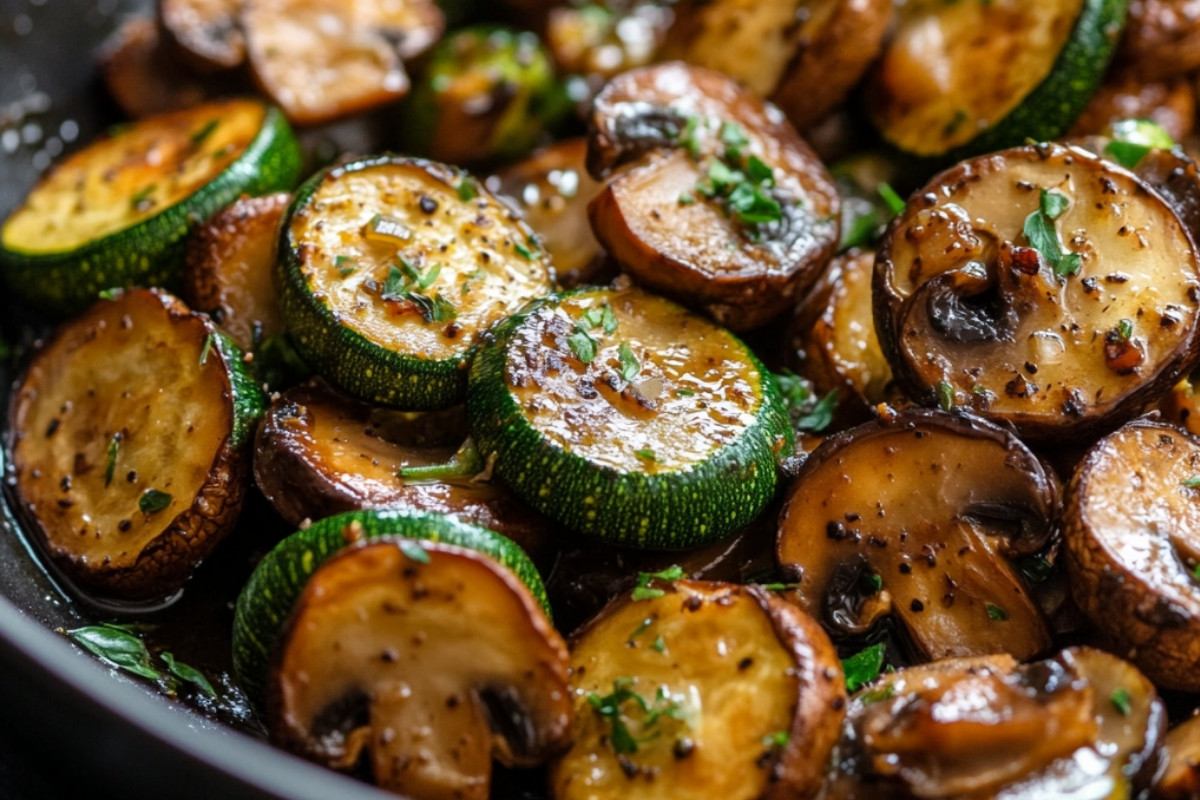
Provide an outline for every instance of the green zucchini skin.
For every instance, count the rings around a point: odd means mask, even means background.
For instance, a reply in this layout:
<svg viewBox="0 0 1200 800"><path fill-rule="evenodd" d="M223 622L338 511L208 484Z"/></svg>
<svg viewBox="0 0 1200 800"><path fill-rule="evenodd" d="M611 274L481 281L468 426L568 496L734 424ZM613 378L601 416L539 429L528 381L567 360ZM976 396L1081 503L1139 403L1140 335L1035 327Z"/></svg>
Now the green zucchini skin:
<svg viewBox="0 0 1200 800"><path fill-rule="evenodd" d="M188 198L131 227L113 233L68 252L30 254L0 246L0 263L6 284L13 293L49 317L60 319L88 308L103 290L130 286L161 287L177 292L185 256L187 238L193 229L244 194L257 195L293 189L301 174L301 154L298 142L281 110L268 106L260 132L242 154L219 175Z"/></svg>
<svg viewBox="0 0 1200 800"><path fill-rule="evenodd" d="M1084 5L1066 42L1047 77L1008 115L967 144L949 153L946 159L956 161L1022 144L1028 139L1049 141L1064 135L1085 108L1098 87L1115 51L1128 12L1128 0L1084 0Z"/></svg>
<svg viewBox="0 0 1200 800"><path fill-rule="evenodd" d="M381 166L396 165L423 169L448 186L472 179L467 172L432 161L407 157L379 156L332 167L313 175L296 193L281 230L276 275L281 311L297 353L321 375L345 392L368 401L408 410L439 410L461 403L466 393L468 365L478 345L474 343L445 358L427 358L387 348L339 321L339 312L315 292L304 272L303 249L292 230L291 219L306 208L322 185L344 175ZM528 237L534 233L519 219L513 223Z"/></svg>
<svg viewBox="0 0 1200 800"><path fill-rule="evenodd" d="M483 553L510 570L526 586L549 617L550 607L542 580L535 566L519 546L499 533L446 516L406 509L386 509L348 512L321 520L285 538L258 565L240 594L236 603L232 646L234 667L241 685L254 705L261 706L270 660L277 639L309 577L329 558L354 541L368 541L387 537L448 543Z"/></svg>
<svg viewBox="0 0 1200 800"><path fill-rule="evenodd" d="M479 452L486 461L494 460L494 473L537 510L577 532L622 545L658 549L684 549L718 541L753 520L775 494L779 461L792 453L796 442L776 380L746 345L731 333L726 333L760 377L762 396L752 424L735 440L720 447L701 462L683 469L654 473L624 471L594 463L551 442L530 424L507 384L508 344L527 318L542 308L555 306L571 295L599 291L594 286L537 299L495 328L472 362L467 397L468 417Z"/></svg>

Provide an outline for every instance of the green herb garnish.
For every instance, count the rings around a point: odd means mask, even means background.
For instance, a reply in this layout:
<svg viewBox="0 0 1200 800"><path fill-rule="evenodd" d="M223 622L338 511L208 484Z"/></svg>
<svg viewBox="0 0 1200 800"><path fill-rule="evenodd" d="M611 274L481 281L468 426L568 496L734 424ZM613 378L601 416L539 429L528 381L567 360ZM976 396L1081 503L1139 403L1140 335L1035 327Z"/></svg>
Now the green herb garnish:
<svg viewBox="0 0 1200 800"><path fill-rule="evenodd" d="M156 191L156 184L151 184L135 193L130 199L131 207L135 210L142 210L150 204L151 195Z"/></svg>
<svg viewBox="0 0 1200 800"><path fill-rule="evenodd" d="M100 624L66 631L67 636L109 665L146 679L157 681L162 677L161 673L152 666L150 654L143 641L126 627L107 624Z"/></svg>
<svg viewBox="0 0 1200 800"><path fill-rule="evenodd" d="M584 330L577 328L568 338L568 345L578 360L584 364L589 364L595 359L597 348L597 342Z"/></svg>
<svg viewBox="0 0 1200 800"><path fill-rule="evenodd" d="M1114 331L1114 332L1120 341L1129 341L1132 335L1133 327L1132 321L1128 319L1120 319Z"/></svg>
<svg viewBox="0 0 1200 800"><path fill-rule="evenodd" d="M640 363L627 343L622 342L620 346L618 355L620 364L620 372L622 379L628 382L638 375L641 370Z"/></svg>
<svg viewBox="0 0 1200 800"><path fill-rule="evenodd" d="M1121 715L1126 717L1130 715L1131 709L1130 703L1131 697L1130 692L1123 687L1119 687L1110 694L1110 700L1113 705Z"/></svg>
<svg viewBox="0 0 1200 800"><path fill-rule="evenodd" d="M740 160L742 156L742 148L746 147L750 142L741 128L733 122L724 121L719 131L719 138L725 146L725 158L730 161Z"/></svg>
<svg viewBox="0 0 1200 800"><path fill-rule="evenodd" d="M683 720L683 710L679 700L668 696L665 687L659 687L652 703L633 690L634 680L630 678L618 678L613 681L612 693L602 696L592 692L585 698L598 716L607 721L610 726L609 741L618 755L631 755L637 752L639 743L655 738L656 734L652 730L662 718ZM644 716L639 726L639 731L645 738L640 740L634 737L622 707L633 703L632 711L640 711Z"/></svg>
<svg viewBox="0 0 1200 800"><path fill-rule="evenodd" d="M219 119L212 119L201 128L192 134L190 138L190 144L194 147L199 145L211 135L219 125Z"/></svg>
<svg viewBox="0 0 1200 800"><path fill-rule="evenodd" d="M837 401L837 391L832 390L822 398L815 397L811 382L786 370L774 375L789 413L792 425L796 432L821 432L831 424Z"/></svg>
<svg viewBox="0 0 1200 800"><path fill-rule="evenodd" d="M165 509L169 506L173 499L171 494L152 488L147 490L139 497L138 506L139 510L147 516L156 513Z"/></svg>
<svg viewBox="0 0 1200 800"><path fill-rule="evenodd" d="M886 182L880 182L877 187L877 192L895 217L903 213L906 207L906 203L894 189Z"/></svg>
<svg viewBox="0 0 1200 800"><path fill-rule="evenodd" d="M1053 221L1063 214L1070 205L1070 201L1059 192L1042 189L1040 193L1039 208L1027 216L1022 231L1027 241L1046 261L1058 277L1063 278L1079 271L1082 260L1078 253L1065 253Z"/></svg>
<svg viewBox="0 0 1200 800"><path fill-rule="evenodd" d="M344 255L335 256L334 265L341 277L346 277L356 271L357 267L357 262L354 258Z"/></svg>
<svg viewBox="0 0 1200 800"><path fill-rule="evenodd" d="M882 670L884 661L884 643L878 643L868 647L852 656L842 660L842 665L846 680L847 690L852 693L876 678Z"/></svg>
<svg viewBox="0 0 1200 800"><path fill-rule="evenodd" d="M698 159L700 154L700 145L698 133L699 121L697 117L691 116L686 119L684 126L681 130L679 135L679 139L694 159Z"/></svg>
<svg viewBox="0 0 1200 800"><path fill-rule="evenodd" d="M654 451L648 447L635 451L635 455L640 459L652 462L657 462L657 457Z"/></svg>
<svg viewBox="0 0 1200 800"><path fill-rule="evenodd" d="M631 596L634 601L653 599L665 595L665 591L651 586L651 582L656 581L672 582L683 578L687 575L680 565L673 565L665 569L657 572L638 572L636 584Z"/></svg>
<svg viewBox="0 0 1200 800"><path fill-rule="evenodd" d="M992 603L986 603L986 610L989 620L994 621L1005 621L1009 618L1007 612L1001 607Z"/></svg>
<svg viewBox="0 0 1200 800"><path fill-rule="evenodd" d="M217 697L217 693L211 684L201 672L187 664L177 661L169 651L164 651L159 655L167 666L170 673L177 678L198 688L210 697Z"/></svg>
<svg viewBox="0 0 1200 800"><path fill-rule="evenodd" d="M422 564L428 564L432 561L429 554L416 540L400 538L396 540L397 545L403 554L410 560Z"/></svg>
<svg viewBox="0 0 1200 800"><path fill-rule="evenodd" d="M952 385L946 381L940 381L937 386L937 393L941 410L949 412L954 408L955 393Z"/></svg>
<svg viewBox="0 0 1200 800"><path fill-rule="evenodd" d="M1174 140L1159 124L1146 119L1125 119L1112 124L1112 140L1105 147L1103 154L1111 157L1120 164L1128 169L1134 169L1151 149L1171 150L1175 145Z"/></svg>
<svg viewBox="0 0 1200 800"><path fill-rule="evenodd" d="M215 334L210 333L206 336L199 358L199 366L205 366L214 342L214 338Z"/></svg>
<svg viewBox="0 0 1200 800"><path fill-rule="evenodd" d="M460 180L456 187L456 192L461 202L468 202L476 198L479 194L477 185L474 178L469 176L463 176Z"/></svg>
<svg viewBox="0 0 1200 800"><path fill-rule="evenodd" d="M1183 481L1182 483L1183 487L1192 488L1200 487L1200 475L1194 475Z"/></svg>
<svg viewBox="0 0 1200 800"><path fill-rule="evenodd" d="M104 471L105 487L107 487L111 484L115 471L122 435L120 432L113 434L108 445L105 472Z"/></svg>
<svg viewBox="0 0 1200 800"><path fill-rule="evenodd" d="M662 635L658 635L650 647L657 652L661 653L665 651L666 647L665 641Z"/></svg>
<svg viewBox="0 0 1200 800"><path fill-rule="evenodd" d="M790 740L790 736L789 732L785 730L781 730L767 735L763 737L762 742L765 747L779 749L781 750L786 747Z"/></svg>

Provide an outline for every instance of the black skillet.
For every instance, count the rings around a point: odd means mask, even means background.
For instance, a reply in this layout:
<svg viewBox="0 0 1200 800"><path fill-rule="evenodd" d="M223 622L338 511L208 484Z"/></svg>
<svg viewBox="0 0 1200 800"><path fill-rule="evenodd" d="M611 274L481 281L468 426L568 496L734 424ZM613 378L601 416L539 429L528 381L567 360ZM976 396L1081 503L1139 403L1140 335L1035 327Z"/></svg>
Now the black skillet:
<svg viewBox="0 0 1200 800"><path fill-rule="evenodd" d="M271 749L256 733L256 724L242 706L230 701L208 714L104 667L55 631L105 619L106 613L72 602L41 569L6 508L0 516L0 795L8 800L71 798L138 800L369 800L387 795ZM147 0L0 0L0 220L8 214L51 158L89 140L117 118L95 79L92 52L124 14L149 6ZM254 554L270 546L270 538L239 542L203 569L165 623L152 615L145 621L184 658L218 676L227 676L229 611L225 600L213 611L214 597L232 597L228 582L244 578ZM18 342L36 328L36 319L25 323L9 298L0 296L0 323L9 342ZM12 372L0 368L0 401L5 401ZM221 688L235 701L237 696L226 677Z"/></svg>

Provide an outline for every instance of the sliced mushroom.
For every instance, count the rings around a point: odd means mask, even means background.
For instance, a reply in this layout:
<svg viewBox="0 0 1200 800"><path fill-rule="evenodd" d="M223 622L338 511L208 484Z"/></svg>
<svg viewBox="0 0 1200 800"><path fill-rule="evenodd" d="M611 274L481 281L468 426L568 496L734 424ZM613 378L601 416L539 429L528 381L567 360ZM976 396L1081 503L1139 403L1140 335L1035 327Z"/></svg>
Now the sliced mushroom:
<svg viewBox="0 0 1200 800"><path fill-rule="evenodd" d="M349 11L354 7L335 0L246 0L242 13L249 61L258 84L294 123L305 125L323 122L398 100L408 92L410 82L398 53L382 32L372 27L358 26Z"/></svg>
<svg viewBox="0 0 1200 800"><path fill-rule="evenodd" d="M1009 655L940 661L887 674L852 696L839 749L838 763L826 797L832 800L859 798L999 798L1023 800L1052 797L1134 797L1147 786L1159 767L1158 754L1165 728L1165 710L1151 683L1128 663L1095 649L1071 648L1046 661L1020 666Z"/></svg>
<svg viewBox="0 0 1200 800"><path fill-rule="evenodd" d="M1160 194L1118 165L1077 148L1041 145L1015 148L967 161L937 176L914 196L881 243L873 286L876 331L896 375L914 397L930 405L943 398L993 419L1011 422L1027 439L1075 441L1115 427L1148 407L1200 358L1200 264L1188 229Z"/></svg>
<svg viewBox="0 0 1200 800"><path fill-rule="evenodd" d="M150 17L133 17L123 23L96 54L99 71L110 94L124 112L134 118L187 108L200 104L214 95L212 87L190 75L177 64L161 41L157 24Z"/></svg>
<svg viewBox="0 0 1200 800"><path fill-rule="evenodd" d="M1166 419L1194 434L1200 435L1200 399L1197 395L1197 390L1190 378L1183 378L1160 403L1158 409Z"/></svg>
<svg viewBox="0 0 1200 800"><path fill-rule="evenodd" d="M705 69L670 63L626 72L615 79L595 98L587 164L594 177L610 176L620 166L631 165L611 179L589 208L594 232L611 255L642 284L708 313L721 324L740 330L758 327L791 306L821 274L837 247L839 200L831 176L778 111L725 76Z"/></svg>
<svg viewBox="0 0 1200 800"><path fill-rule="evenodd" d="M258 487L284 519L295 526L350 510L403 506L453 515L507 535L536 557L548 555L550 523L498 485L468 477L431 480L404 479L398 475L401 468L446 464L469 433L461 407L446 412L410 413L381 408L346 397L319 381L285 391L272 402L257 433L254 466Z"/></svg>
<svg viewBox="0 0 1200 800"><path fill-rule="evenodd" d="M1154 784L1152 796L1156 800L1194 800L1200 797L1200 716L1193 715L1190 719L1177 725L1168 732L1164 741L1164 746L1167 762L1166 768Z"/></svg>
<svg viewBox="0 0 1200 800"><path fill-rule="evenodd" d="M449 545L428 542L378 541L348 548L322 565L308 580L278 644L268 687L268 723L275 743L334 769L353 770L365 760L377 786L417 800L484 800L488 799L493 757L507 765L534 766L567 747L572 717L567 648L527 589L508 571L480 553Z"/></svg>
<svg viewBox="0 0 1200 800"><path fill-rule="evenodd" d="M668 797L682 799L812 798L820 790L824 765L832 752L846 701L840 666L829 639L813 619L761 588L680 580L673 584L658 583L614 601L572 641L571 665L575 712L574 745L551 769L550 783L555 800Z"/></svg>
<svg viewBox="0 0 1200 800"><path fill-rule="evenodd" d="M551 9L546 18L546 44L561 74L581 76L588 91L583 94L584 106L581 110L586 114L593 97L609 79L622 72L652 63L665 37L673 19L673 12L667 5L651 2L589 4L585 5L559 5Z"/></svg>
<svg viewBox="0 0 1200 800"><path fill-rule="evenodd" d="M1048 551L1058 516L1058 484L1052 473L1009 431L974 417L912 409L830 437L808 458L796 477L780 519L776 554L786 575L797 581L796 598L836 636L865 633L885 615L894 615L922 659L1007 652L1023 659L1045 651L1052 644L1049 630L1016 561Z"/></svg>
<svg viewBox="0 0 1200 800"><path fill-rule="evenodd" d="M182 276L182 295L192 308L207 312L244 349L253 349L267 337L278 335L284 331L272 276L280 224L291 198L285 192L259 197L242 197L197 228L188 241L185 265Z"/></svg>
<svg viewBox="0 0 1200 800"><path fill-rule="evenodd" d="M1130 0L1128 18L1118 57L1144 79L1159 80L1186 75L1200 68L1200 2L1196 0Z"/></svg>
<svg viewBox="0 0 1200 800"><path fill-rule="evenodd" d="M769 0L760 3L743 0L685 0L675 6L675 19L662 50L662 59L675 58L727 74L778 105L798 129L817 122L849 93L881 51L893 10L891 0Z"/></svg>
<svg viewBox="0 0 1200 800"><path fill-rule="evenodd" d="M343 5L358 27L374 29L383 35L395 49L399 57L406 63L425 54L441 37L445 24L444 16L436 0L343 0Z"/></svg>
<svg viewBox="0 0 1200 800"><path fill-rule="evenodd" d="M838 391L838 410L860 418L865 411L888 399L888 389L893 375L875 334L872 312L871 286L875 257L874 251L855 249L836 257L813 291L797 306L789 329L792 345L789 352L795 355L799 372L812 380L819 395Z"/></svg>
<svg viewBox="0 0 1200 800"><path fill-rule="evenodd" d="M181 59L194 69L201 71L227 70L238 66L246 59L245 39L240 27L239 14L242 4L241 0L158 0L158 18Z"/></svg>
<svg viewBox="0 0 1200 800"><path fill-rule="evenodd" d="M1200 692L1200 440L1162 421L1136 420L1095 444L1076 472L1067 493L1064 520L1068 572L1076 603L1109 639L1116 652L1125 654L1160 686Z"/></svg>
<svg viewBox="0 0 1200 800"><path fill-rule="evenodd" d="M520 210L552 257L560 284L566 287L602 283L614 277L611 266L591 229L587 213L587 205L601 187L586 171L586 140L581 138L564 141L539 150L523 161L487 181L488 188L508 200Z"/></svg>
<svg viewBox="0 0 1200 800"><path fill-rule="evenodd" d="M1196 114L1196 98L1190 82L1183 77L1166 81L1147 81L1127 71L1119 71L1108 76L1094 95L1084 111L1071 127L1069 136L1093 134L1107 135L1111 130L1112 123L1129 119L1149 119L1162 126L1174 140L1181 141L1193 131Z"/></svg>

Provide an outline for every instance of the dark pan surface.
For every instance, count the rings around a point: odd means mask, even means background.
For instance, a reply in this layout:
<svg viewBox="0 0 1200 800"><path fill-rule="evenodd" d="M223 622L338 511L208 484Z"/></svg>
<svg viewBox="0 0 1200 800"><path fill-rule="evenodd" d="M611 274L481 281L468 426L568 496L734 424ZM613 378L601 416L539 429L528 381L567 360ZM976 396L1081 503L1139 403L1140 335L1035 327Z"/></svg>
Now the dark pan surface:
<svg viewBox="0 0 1200 800"><path fill-rule="evenodd" d="M44 796L48 786L63 796L140 799L351 800L383 797L382 793L270 749L228 679L228 638L232 614L227 602L249 571L253 556L269 547L280 532L267 525L260 538L227 543L226 550L205 566L171 613L147 616L151 644L158 635L183 659L216 678L226 699L216 707L198 708L161 696L155 688L106 669L54 631L112 618L110 613L70 602L56 582L44 573L5 506L0 516L0 777L0 795ZM0 220L8 214L49 161L93 137L118 118L95 77L91 53L126 13L149 6L148 0L0 0ZM22 348L37 334L38 320L26 320L7 298L0 295L0 325L7 341ZM0 400L5 400L14 374L0 366ZM37 780L11 777L19 770L42 774Z"/></svg>

